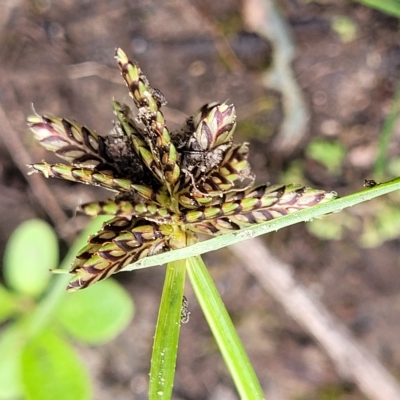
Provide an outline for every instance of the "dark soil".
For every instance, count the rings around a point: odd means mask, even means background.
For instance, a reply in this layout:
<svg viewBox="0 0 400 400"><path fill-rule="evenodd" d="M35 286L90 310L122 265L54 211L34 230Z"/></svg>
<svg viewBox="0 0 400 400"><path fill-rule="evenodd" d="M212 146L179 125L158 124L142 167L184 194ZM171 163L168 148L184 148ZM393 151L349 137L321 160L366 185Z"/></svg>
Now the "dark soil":
<svg viewBox="0 0 400 400"><path fill-rule="evenodd" d="M168 101L166 116L172 129L206 102L228 100L235 104L240 123L235 140L251 142L251 161L260 182L278 182L281 172L295 159L303 161L308 184L345 194L362 188L364 178L371 177L380 133L400 74L400 39L398 20L359 5L345 1L283 1L283 12L292 29L297 53L293 69L312 113L309 128L300 145L290 154L270 150L283 118L280 94L262 86L261 74L275 55L269 43L246 29L242 17L242 2L233 0L199 2L139 0L60 1L56 2L18 0L3 4L0 19L0 103L33 161L57 160L34 142L24 123L33 103L37 112L72 118L104 135L110 130L112 118L111 98L130 103L127 91L113 58L117 46L139 62L153 86L161 89ZM313 290L322 300L382 362L395 376L400 376L400 306L399 239L393 240L373 249L361 248L358 243L359 232L350 231L339 241L323 241L309 234L303 224L264 238L277 255L294 266L298 279ZM338 376L332 363L311 337L285 315L284 311L226 249L204 256L244 343L268 399L363 399L358 389ZM137 313L129 327L113 342L100 347L79 349L93 376L95 399L146 399L151 348L164 274L164 267L120 274L117 278L133 296ZM174 399L237 399L237 393L189 285L185 293L189 300L190 322L182 326ZM0 137L0 256L10 234L20 222L34 216L50 220L29 186L27 170L20 170L14 162L19 157L4 145L4 130ZM61 234L70 241L86 221L74 211L79 203L106 197L105 193L86 186L48 179L48 184L58 203L71 219ZM304 149L314 136L339 140L347 150L342 172L334 177L321 165L305 158ZM357 37L344 43L331 26L336 16L348 16L357 25ZM390 155L399 155L400 130L396 128ZM236 57L226 57L223 50L232 48ZM259 113L255 108L260 102L269 104ZM88 71L82 63L98 63ZM354 210L355 218L362 218L361 212Z"/></svg>

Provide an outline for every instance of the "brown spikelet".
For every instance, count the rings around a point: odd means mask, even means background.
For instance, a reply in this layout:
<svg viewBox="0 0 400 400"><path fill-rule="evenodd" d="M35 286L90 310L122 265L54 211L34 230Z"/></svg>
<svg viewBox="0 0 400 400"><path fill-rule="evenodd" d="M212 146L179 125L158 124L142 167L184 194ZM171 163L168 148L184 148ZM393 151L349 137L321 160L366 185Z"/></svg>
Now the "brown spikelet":
<svg viewBox="0 0 400 400"><path fill-rule="evenodd" d="M121 217L117 217L104 225L102 229L95 235L90 238L88 245L79 252L71 269L74 276L68 286L68 291L73 291L84 288L117 272L126 265L146 256L158 253L163 250L167 242L167 237L162 233L157 224L140 219L129 220L128 218Z"/></svg>

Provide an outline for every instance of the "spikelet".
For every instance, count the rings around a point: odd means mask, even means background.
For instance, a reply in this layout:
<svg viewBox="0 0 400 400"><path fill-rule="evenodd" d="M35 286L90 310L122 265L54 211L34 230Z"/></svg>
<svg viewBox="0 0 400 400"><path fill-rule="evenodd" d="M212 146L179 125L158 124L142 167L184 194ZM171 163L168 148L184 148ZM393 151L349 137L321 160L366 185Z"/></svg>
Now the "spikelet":
<svg viewBox="0 0 400 400"><path fill-rule="evenodd" d="M171 214L167 208L161 207L154 204L148 204L144 203L134 204L130 201L125 201L123 200L119 201L109 200L108 201L85 203L77 209L88 215L93 217L102 215L134 217L138 217L164 222L171 221L172 217Z"/></svg>
<svg viewBox="0 0 400 400"><path fill-rule="evenodd" d="M93 131L84 126L78 125L75 121L49 116L44 116L34 115L27 119L28 125L35 137L42 146L48 150L52 151L60 157L67 161L72 165L96 169L97 171L114 170L111 165L105 149L105 140Z"/></svg>
<svg viewBox="0 0 400 400"><path fill-rule="evenodd" d="M163 250L167 242L167 236L162 233L157 224L146 221L142 219L130 219L122 217L116 217L104 225L100 231L89 239L88 244L78 254L70 272L75 274L68 286L68 291L74 291L84 288L117 272L126 265L146 256L155 254Z"/></svg>
<svg viewBox="0 0 400 400"><path fill-rule="evenodd" d="M291 185L263 185L230 195L223 197L224 202L220 205L216 205L204 207L186 212L181 216L181 220L185 223L195 223L205 221L209 221L223 217L228 217L231 221L236 223L251 224L262 222L300 210L327 201L333 196L322 190L314 189L302 186L297 184Z"/></svg>
<svg viewBox="0 0 400 400"><path fill-rule="evenodd" d="M337 197L336 193L305 187L301 185L277 185L271 186L263 185L248 192L244 198L222 204L221 207L212 207L206 208L200 213L195 214L192 210L184 218L194 221L196 220L201 222L192 223L185 226L191 231L215 236L239 230L257 223L263 222L323 203L333 200ZM216 211L221 209L220 214ZM204 218L207 214L208 218Z"/></svg>
<svg viewBox="0 0 400 400"><path fill-rule="evenodd" d="M110 173L107 174L99 172L89 168L82 168L64 165L65 164L49 164L44 162L30 165L34 172L41 172L46 178L50 177L63 179L76 182L98 186L114 191L121 192L126 192L132 190L132 182L128 179L116 178Z"/></svg>
<svg viewBox="0 0 400 400"><path fill-rule="evenodd" d="M165 119L160 109L162 105L166 104L165 97L157 90L152 88L149 84L147 79L139 67L128 59L126 55L121 49L117 49L115 55L123 77L127 85L131 95L139 111L138 119L143 123L147 130L147 132L152 144L152 151L153 155L162 166L164 177L167 183L172 184L178 180L180 175L180 169L178 165L178 154L174 145L171 140L170 134L166 126Z"/></svg>

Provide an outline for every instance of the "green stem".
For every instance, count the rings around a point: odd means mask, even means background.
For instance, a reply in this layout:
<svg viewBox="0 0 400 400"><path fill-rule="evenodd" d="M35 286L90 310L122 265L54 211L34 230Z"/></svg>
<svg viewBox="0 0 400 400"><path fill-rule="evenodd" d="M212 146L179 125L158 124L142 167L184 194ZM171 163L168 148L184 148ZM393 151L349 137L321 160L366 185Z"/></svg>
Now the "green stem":
<svg viewBox="0 0 400 400"><path fill-rule="evenodd" d="M180 328L180 322L184 290L186 266L186 259L180 261L172 262L167 265L166 275L164 285L159 312L154 341L151 363L149 394L149 400L162 399L169 400L171 397L174 379Z"/></svg>
<svg viewBox="0 0 400 400"><path fill-rule="evenodd" d="M189 258L187 267L188 275L197 298L227 366L237 389L241 399L250 399L255 400L264 399L263 392L255 373L247 356L221 298L209 273L200 256Z"/></svg>

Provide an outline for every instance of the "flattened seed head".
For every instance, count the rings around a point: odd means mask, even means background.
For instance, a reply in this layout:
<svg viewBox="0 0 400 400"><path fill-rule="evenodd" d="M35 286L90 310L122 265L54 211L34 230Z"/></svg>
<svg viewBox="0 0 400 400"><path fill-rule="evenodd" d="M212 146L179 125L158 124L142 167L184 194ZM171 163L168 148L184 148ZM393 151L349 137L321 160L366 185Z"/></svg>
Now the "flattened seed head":
<svg viewBox="0 0 400 400"><path fill-rule="evenodd" d="M33 171L52 177L99 186L117 192L115 197L107 201L87 203L80 207L89 216L104 215L115 216L94 235L89 238L86 246L79 251L70 271L74 275L68 287L69 292L82 289L119 271L127 265L150 255L183 247L193 242L195 233L218 235L236 230L333 199L335 194L298 185L268 185L252 186L255 178L249 163L249 147L247 143L233 145L232 138L236 125L235 106L224 103L210 103L205 105L193 116L187 119L180 130L170 135L161 107L167 102L159 90L152 88L137 63L130 61L124 52L118 48L115 57L138 112L135 118L127 105L113 101L113 110L116 120L109 134L103 137L74 121L56 117L35 115L28 118L28 125L34 136L42 146L58 155L72 165L39 163L31 165Z"/></svg>

